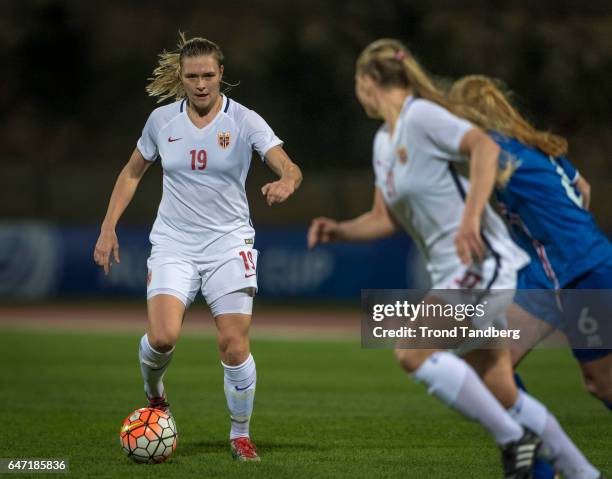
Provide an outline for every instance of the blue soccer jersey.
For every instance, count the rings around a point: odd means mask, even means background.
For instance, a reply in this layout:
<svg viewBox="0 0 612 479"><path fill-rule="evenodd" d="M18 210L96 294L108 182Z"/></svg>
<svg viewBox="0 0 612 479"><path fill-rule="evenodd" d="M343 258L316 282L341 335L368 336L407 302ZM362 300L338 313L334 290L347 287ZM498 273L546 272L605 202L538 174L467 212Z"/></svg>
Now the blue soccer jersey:
<svg viewBox="0 0 612 479"><path fill-rule="evenodd" d="M565 157L552 158L535 148L527 146L516 140L492 131L491 136L501 148L500 159L500 184L496 189L496 195L502 211L509 221L514 239L531 256L531 263L521 273L523 280L520 287L527 288L555 289L564 288L584 274L609 261L612 256L612 244L596 224L591 214L582 207L582 198L574 186L578 176L576 169Z"/></svg>

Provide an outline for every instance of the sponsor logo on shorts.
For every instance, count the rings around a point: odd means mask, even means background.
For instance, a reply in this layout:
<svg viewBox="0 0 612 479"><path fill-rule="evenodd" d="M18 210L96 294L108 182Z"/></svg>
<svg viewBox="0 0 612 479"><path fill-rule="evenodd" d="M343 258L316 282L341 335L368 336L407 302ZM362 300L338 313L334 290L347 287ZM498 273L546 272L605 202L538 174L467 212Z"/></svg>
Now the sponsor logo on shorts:
<svg viewBox="0 0 612 479"><path fill-rule="evenodd" d="M249 239L244 239L245 244L249 245L253 245L254 244L254 240L251 238L247 238Z"/></svg>
<svg viewBox="0 0 612 479"><path fill-rule="evenodd" d="M245 272L245 278L248 278L256 275L256 273L246 274Z"/></svg>

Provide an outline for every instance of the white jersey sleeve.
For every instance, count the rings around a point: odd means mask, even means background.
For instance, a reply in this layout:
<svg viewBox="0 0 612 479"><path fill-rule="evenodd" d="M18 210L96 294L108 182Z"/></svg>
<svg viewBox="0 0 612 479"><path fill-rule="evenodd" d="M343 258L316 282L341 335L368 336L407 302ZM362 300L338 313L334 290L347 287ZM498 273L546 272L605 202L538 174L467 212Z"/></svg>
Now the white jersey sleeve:
<svg viewBox="0 0 612 479"><path fill-rule="evenodd" d="M154 110L150 115L143 129L142 134L137 143L137 147L140 152L146 161L155 161L159 155L157 142L157 138L160 128L158 119L157 110Z"/></svg>
<svg viewBox="0 0 612 479"><path fill-rule="evenodd" d="M253 149L258 152L258 153L263 161L266 153L275 146L282 145L284 142L277 137L271 128L261 116L252 110L248 110L244 118L243 126L246 139Z"/></svg>
<svg viewBox="0 0 612 479"><path fill-rule="evenodd" d="M474 127L470 122L455 115L434 102L417 98L412 106L413 111L406 126L411 133L412 140L431 156L448 161L466 161L467 157L460 153L460 145L463 138L468 131Z"/></svg>

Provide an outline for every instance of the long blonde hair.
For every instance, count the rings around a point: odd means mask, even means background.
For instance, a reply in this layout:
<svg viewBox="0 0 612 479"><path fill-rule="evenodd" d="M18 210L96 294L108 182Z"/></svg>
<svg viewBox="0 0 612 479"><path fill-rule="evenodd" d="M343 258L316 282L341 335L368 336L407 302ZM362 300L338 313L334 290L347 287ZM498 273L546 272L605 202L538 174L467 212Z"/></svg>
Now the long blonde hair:
<svg viewBox="0 0 612 479"><path fill-rule="evenodd" d="M213 42L204 38L199 37L195 37L188 40L183 32L179 32L179 37L178 50L170 52L164 50L159 56L159 65L153 70L153 75L149 80L146 90L149 95L158 97L158 103L170 98L179 100L185 97L185 93L181 79L181 72L182 60L187 57L206 56L210 55L214 56L220 66L224 65L224 56L219 46ZM223 84L230 87L236 85L221 81Z"/></svg>
<svg viewBox="0 0 612 479"><path fill-rule="evenodd" d="M368 75L382 87L393 87L408 88L416 97L423 98L436 103L458 116L466 119L486 130L494 130L517 139L524 143L538 148L548 155L556 157L567 153L567 142L563 137L547 132L537 130L526 120L517 111L511 104L500 83L487 77L473 75L462 78L453 84L448 93L429 76L406 47L399 40L384 38L375 41L368 45L359 56L356 63L356 71L358 75Z"/></svg>
<svg viewBox="0 0 612 479"><path fill-rule="evenodd" d="M481 75L470 75L457 80L448 91L448 99L456 105L456 113L486 130L494 130L516 139L528 145L536 147L546 154L555 157L566 155L568 148L567 140L560 136L544 131L537 130L513 107L509 99L509 95L500 81Z"/></svg>
<svg viewBox="0 0 612 479"><path fill-rule="evenodd" d="M416 97L427 99L440 105L453 112L454 107L443 91L426 72L406 47L398 40L387 38L383 38L370 43L359 56L356 63L356 74L361 75L368 75L382 87L394 87L409 88Z"/></svg>

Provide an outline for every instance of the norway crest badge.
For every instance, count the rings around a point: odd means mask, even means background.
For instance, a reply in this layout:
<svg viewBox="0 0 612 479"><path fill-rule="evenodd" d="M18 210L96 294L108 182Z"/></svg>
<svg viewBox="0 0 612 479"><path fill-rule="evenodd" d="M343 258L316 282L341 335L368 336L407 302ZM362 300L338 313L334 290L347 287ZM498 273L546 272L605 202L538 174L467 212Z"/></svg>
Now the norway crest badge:
<svg viewBox="0 0 612 479"><path fill-rule="evenodd" d="M397 153L399 162L401 165L405 165L407 163L408 159L408 154L407 149L403 146L402 146L397 149Z"/></svg>
<svg viewBox="0 0 612 479"><path fill-rule="evenodd" d="M223 149L227 149L230 145L231 138L229 130L228 132L219 132L218 135L218 142L219 146Z"/></svg>

